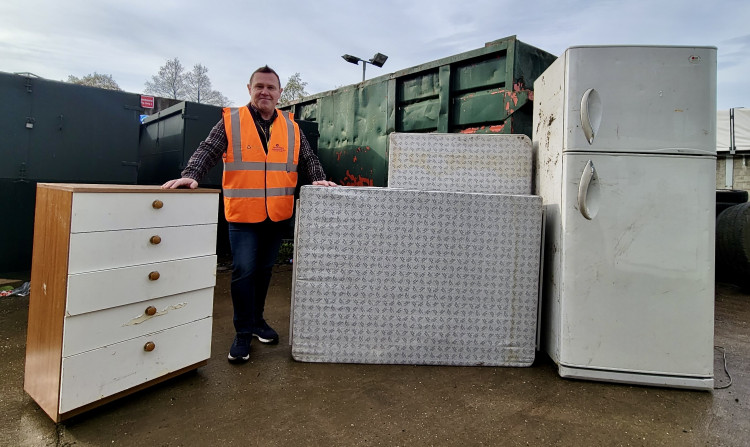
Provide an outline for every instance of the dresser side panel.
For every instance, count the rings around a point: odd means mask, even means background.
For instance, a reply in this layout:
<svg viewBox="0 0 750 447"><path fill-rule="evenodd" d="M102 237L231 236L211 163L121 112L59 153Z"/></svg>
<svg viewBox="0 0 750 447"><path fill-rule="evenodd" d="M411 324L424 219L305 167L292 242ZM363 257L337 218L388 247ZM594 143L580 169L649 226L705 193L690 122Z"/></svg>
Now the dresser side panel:
<svg viewBox="0 0 750 447"><path fill-rule="evenodd" d="M27 335L24 389L52 419L57 420L60 385L63 326L67 284L68 253L72 196L71 192L39 185L37 189L30 289L29 314Z"/></svg>

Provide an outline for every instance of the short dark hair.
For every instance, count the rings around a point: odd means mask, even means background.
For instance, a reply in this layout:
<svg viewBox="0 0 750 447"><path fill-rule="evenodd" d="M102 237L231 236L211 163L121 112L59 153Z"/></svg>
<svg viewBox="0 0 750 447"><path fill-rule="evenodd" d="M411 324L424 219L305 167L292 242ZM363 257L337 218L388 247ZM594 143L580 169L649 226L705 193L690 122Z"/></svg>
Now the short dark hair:
<svg viewBox="0 0 750 447"><path fill-rule="evenodd" d="M251 75L249 83L252 87L252 80L255 74L258 73L271 73L275 75L279 83L279 88L281 88L280 78L276 71L271 68L267 65L265 65L255 70Z"/></svg>

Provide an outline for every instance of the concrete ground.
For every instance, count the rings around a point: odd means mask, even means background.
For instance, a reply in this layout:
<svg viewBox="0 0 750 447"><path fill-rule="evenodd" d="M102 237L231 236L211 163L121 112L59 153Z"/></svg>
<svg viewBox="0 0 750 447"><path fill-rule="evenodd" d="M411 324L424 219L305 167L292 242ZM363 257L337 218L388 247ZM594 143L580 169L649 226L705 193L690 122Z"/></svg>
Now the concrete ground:
<svg viewBox="0 0 750 447"><path fill-rule="evenodd" d="M0 440L2 446L307 446L494 446L558 445L657 446L750 446L750 297L729 285L717 284L715 344L726 349L727 366L734 382L729 388L706 392L623 385L561 379L551 361L541 353L531 368L401 366L341 364L308 364L292 361L288 341L291 266L278 266L267 305L267 319L283 336L278 346L253 345L250 363L231 366L225 357L233 336L228 271L219 272L215 297L212 358L206 366L55 425L23 390L23 381L28 297L0 298L0 377L2 422ZM719 349L714 367L717 387L728 383Z"/></svg>

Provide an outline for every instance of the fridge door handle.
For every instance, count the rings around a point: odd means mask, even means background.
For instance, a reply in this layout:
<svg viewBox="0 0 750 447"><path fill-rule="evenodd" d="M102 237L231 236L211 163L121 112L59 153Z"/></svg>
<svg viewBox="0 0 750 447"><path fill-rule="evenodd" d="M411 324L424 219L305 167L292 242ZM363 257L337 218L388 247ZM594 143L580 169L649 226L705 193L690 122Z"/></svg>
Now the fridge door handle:
<svg viewBox="0 0 750 447"><path fill-rule="evenodd" d="M584 169L580 180L577 200L578 204L578 208L585 219L590 220L597 216L599 205L599 185L597 172L592 161L588 160Z"/></svg>
<svg viewBox="0 0 750 447"><path fill-rule="evenodd" d="M590 145L592 144L597 133L601 122L602 108L601 99L598 93L595 89L591 88L584 92L581 102L580 116L582 129L587 140Z"/></svg>

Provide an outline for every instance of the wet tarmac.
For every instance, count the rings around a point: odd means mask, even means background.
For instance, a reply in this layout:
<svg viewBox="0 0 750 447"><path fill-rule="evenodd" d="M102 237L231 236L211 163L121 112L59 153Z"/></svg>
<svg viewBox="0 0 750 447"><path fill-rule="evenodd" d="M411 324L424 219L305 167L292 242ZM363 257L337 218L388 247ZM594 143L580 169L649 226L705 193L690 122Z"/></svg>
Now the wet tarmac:
<svg viewBox="0 0 750 447"><path fill-rule="evenodd" d="M291 358L288 336L291 266L279 266L274 276L265 317L282 334L279 346L253 344L250 362L243 365L228 364L226 356L233 334L228 271L218 273L215 297L212 356L207 366L55 424L23 390L23 383L28 297L0 297L0 374L2 426L0 436L1 446L429 446L571 446L594 445L621 446L749 446L750 438L750 296L729 285L717 284L715 344L724 348L733 384L728 388L705 392L560 379L552 362L542 353L530 368L408 366L298 363ZM728 384L721 350L715 350L716 387Z"/></svg>

